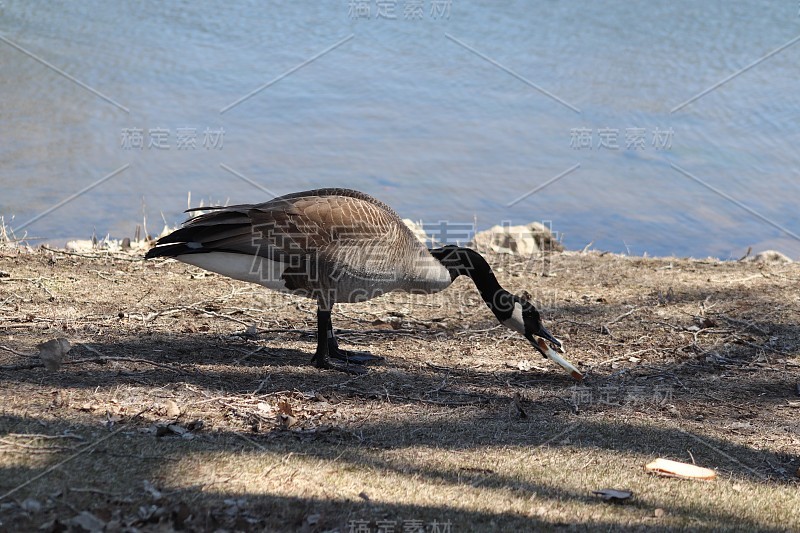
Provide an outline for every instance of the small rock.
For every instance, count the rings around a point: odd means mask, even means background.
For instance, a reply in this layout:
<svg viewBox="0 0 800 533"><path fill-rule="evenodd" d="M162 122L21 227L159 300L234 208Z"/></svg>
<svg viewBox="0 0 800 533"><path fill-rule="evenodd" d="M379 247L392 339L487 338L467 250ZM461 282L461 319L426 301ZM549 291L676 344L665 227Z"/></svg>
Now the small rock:
<svg viewBox="0 0 800 533"><path fill-rule="evenodd" d="M27 512L35 514L41 511L42 505L38 500L31 498L26 498L20 505L21 508Z"/></svg>
<svg viewBox="0 0 800 533"><path fill-rule="evenodd" d="M65 251L75 253L82 253L89 252L93 250L95 246L95 242L90 239L84 239L80 240L75 240L67 242L65 246Z"/></svg>
<svg viewBox="0 0 800 533"><path fill-rule="evenodd" d="M497 225L485 231L477 233L474 237L472 245L480 251L491 251L516 255L530 256L541 251L563 251L563 245L555 239L549 228L540 222L533 222L527 225L513 226L503 226Z"/></svg>
<svg viewBox="0 0 800 533"><path fill-rule="evenodd" d="M160 500L163 496L162 492L155 487L152 483L147 480L143 480L143 487L145 492L150 495L153 500L156 501Z"/></svg>
<svg viewBox="0 0 800 533"><path fill-rule="evenodd" d="M205 423L201 420L198 419L193 421L188 424L187 425L187 429L190 431L198 431L202 429L204 427Z"/></svg>
<svg viewBox="0 0 800 533"><path fill-rule="evenodd" d="M695 320L701 329L706 329L715 327L718 324L714 320L708 317L704 317Z"/></svg>
<svg viewBox="0 0 800 533"><path fill-rule="evenodd" d="M47 369L52 372L59 370L63 362L64 356L70 351L71 347L69 341L65 338L56 338L37 345L39 352L39 356Z"/></svg>
<svg viewBox="0 0 800 533"><path fill-rule="evenodd" d="M245 331L241 336L247 339L254 340L258 338L258 330L256 324L252 324L247 327Z"/></svg>
<svg viewBox="0 0 800 533"><path fill-rule="evenodd" d="M98 533L104 530L106 523L93 514L87 511L84 511L79 514L68 521L69 525L76 526L92 533Z"/></svg>
<svg viewBox="0 0 800 533"><path fill-rule="evenodd" d="M794 261L784 254L775 250L767 250L746 258L745 261L749 262L764 263L791 263Z"/></svg>
<svg viewBox="0 0 800 533"><path fill-rule="evenodd" d="M180 416L181 412L180 408L175 401L170 399L166 401L165 405L166 407L166 416L170 418L176 418Z"/></svg>
<svg viewBox="0 0 800 533"><path fill-rule="evenodd" d="M660 508L656 508L654 511L654 517L659 518L663 517L666 513L665 513L664 509Z"/></svg>
<svg viewBox="0 0 800 533"><path fill-rule="evenodd" d="M171 431L171 432L177 435L183 436L189 432L189 430L177 424L171 424L166 427Z"/></svg>

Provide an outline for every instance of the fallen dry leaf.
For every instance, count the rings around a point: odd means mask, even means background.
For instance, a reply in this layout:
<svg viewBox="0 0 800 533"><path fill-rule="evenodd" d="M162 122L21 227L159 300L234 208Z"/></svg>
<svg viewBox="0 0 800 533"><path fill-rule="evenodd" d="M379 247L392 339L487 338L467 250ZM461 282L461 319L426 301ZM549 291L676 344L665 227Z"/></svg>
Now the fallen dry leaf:
<svg viewBox="0 0 800 533"><path fill-rule="evenodd" d="M527 360L522 360L517 363L516 367L521 371L527 371L532 370L533 366L531 362Z"/></svg>
<svg viewBox="0 0 800 533"><path fill-rule="evenodd" d="M519 418L524 419L528 417L528 416L522 405L522 399L520 394L516 393L514 397L514 405L516 409L517 414Z"/></svg>
<svg viewBox="0 0 800 533"><path fill-rule="evenodd" d="M58 391L52 391L53 399L50 405L55 408L59 408L64 407L67 403L64 393L58 389Z"/></svg>
<svg viewBox="0 0 800 533"><path fill-rule="evenodd" d="M155 487L150 481L144 479L143 483L143 487L145 492L150 495L153 500L156 501L160 500L163 496L162 492Z"/></svg>
<svg viewBox="0 0 800 533"><path fill-rule="evenodd" d="M38 356L42 361L47 369L52 372L58 371L62 365L64 357L72 347L66 338L56 338L37 345L39 352Z"/></svg>
<svg viewBox="0 0 800 533"><path fill-rule="evenodd" d="M290 416L294 416L294 412L289 402L285 399L283 399L278 402L278 410L280 414L284 414Z"/></svg>
<svg viewBox="0 0 800 533"><path fill-rule="evenodd" d="M297 418L291 415L280 413L278 417L280 425L285 429L290 428L297 423Z"/></svg>
<svg viewBox="0 0 800 533"><path fill-rule="evenodd" d="M631 498L633 495L632 491L626 490L610 489L606 488L601 490L593 491L594 495L604 500L614 502L622 502Z"/></svg>
<svg viewBox="0 0 800 533"><path fill-rule="evenodd" d="M666 477L674 477L684 479L709 480L716 478L716 472L710 469L696 466L696 465L659 458L645 466L645 470L650 473Z"/></svg>
<svg viewBox="0 0 800 533"><path fill-rule="evenodd" d="M106 523L93 514L87 511L84 511L79 514L68 521L68 524L72 526L77 526L82 529L91 533L98 533L104 531Z"/></svg>
<svg viewBox="0 0 800 533"><path fill-rule="evenodd" d="M167 426L167 428L174 433L181 436L189 432L189 430L180 425L176 424L171 424Z"/></svg>
<svg viewBox="0 0 800 533"><path fill-rule="evenodd" d="M274 407L265 402L259 402L257 405L257 409L262 412L269 413L273 411Z"/></svg>
<svg viewBox="0 0 800 533"><path fill-rule="evenodd" d="M79 408L79 410L89 412L97 410L100 408L99 404L95 401L91 401L93 402L86 402L82 404Z"/></svg>
<svg viewBox="0 0 800 533"><path fill-rule="evenodd" d="M195 436L190 432L192 430L178 424L157 424L154 429L149 430L148 432L154 432L157 437L163 437L172 435L176 435L188 440L192 440Z"/></svg>

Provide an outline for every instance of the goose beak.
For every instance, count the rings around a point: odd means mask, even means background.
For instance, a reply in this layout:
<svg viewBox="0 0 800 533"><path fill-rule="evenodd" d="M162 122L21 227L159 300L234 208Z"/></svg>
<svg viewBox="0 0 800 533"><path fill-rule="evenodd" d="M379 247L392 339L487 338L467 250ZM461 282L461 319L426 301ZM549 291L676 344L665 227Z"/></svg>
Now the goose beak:
<svg viewBox="0 0 800 533"><path fill-rule="evenodd" d="M562 357L550 346L544 341L548 341L557 347L561 353L565 353L561 342L556 338L545 328L542 325L536 334L526 335L526 337L536 350L540 352L543 356L552 360L563 368L577 381L583 381L583 374L570 362L566 359Z"/></svg>
<svg viewBox="0 0 800 533"><path fill-rule="evenodd" d="M556 338L542 325L539 330L535 335L543 339L548 341L553 344L562 352L564 351L561 341ZM542 351L537 342L532 337L528 339L540 352ZM547 353L542 352L544 356Z"/></svg>

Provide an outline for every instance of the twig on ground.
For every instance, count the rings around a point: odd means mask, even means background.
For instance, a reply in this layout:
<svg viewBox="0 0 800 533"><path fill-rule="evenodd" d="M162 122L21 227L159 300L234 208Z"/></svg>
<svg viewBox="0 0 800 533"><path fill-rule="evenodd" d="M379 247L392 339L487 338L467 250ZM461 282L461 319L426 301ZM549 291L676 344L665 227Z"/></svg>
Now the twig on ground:
<svg viewBox="0 0 800 533"><path fill-rule="evenodd" d="M259 449L263 451L267 451L267 448L259 443L240 432L233 432L233 434L242 439L253 445ZM261 475L262 476L271 470L267 470L267 472L262 472ZM273 469L274 467L276 465L273 465Z"/></svg>
<svg viewBox="0 0 800 533"><path fill-rule="evenodd" d="M756 331L762 335L767 336L770 334L759 326L753 323L748 321L727 316L728 315L720 314L718 316L723 319L729 322L745 326L748 328Z"/></svg>
<svg viewBox="0 0 800 533"><path fill-rule="evenodd" d="M9 433L5 435L8 437L20 438L39 439L66 439L85 440L84 438L78 435L70 434L54 435L36 434Z"/></svg>
<svg viewBox="0 0 800 533"><path fill-rule="evenodd" d="M61 365L71 365L87 363L104 364L110 361L148 364L157 367L177 373L190 374L190 373L182 369L165 364L155 362L147 359L100 355L100 357L79 359L75 360L63 361ZM27 370L44 367L42 362L23 365L12 365L0 366L0 371L6 371Z"/></svg>
<svg viewBox="0 0 800 533"><path fill-rule="evenodd" d="M6 346L0 345L0 349L2 349L12 353L19 356L32 358L33 357L37 357L37 355L35 354L30 354L19 352L13 349Z"/></svg>
<svg viewBox="0 0 800 533"><path fill-rule="evenodd" d="M606 323L606 326L611 325L615 323L641 309L642 308L636 307L634 307L628 311L618 316L611 320Z"/></svg>
<svg viewBox="0 0 800 533"><path fill-rule="evenodd" d="M100 255L84 254L51 248L45 245L41 245L41 248L47 251L60 254L90 259L112 259L133 262L142 262L145 258L141 256L133 258L129 257L121 257L113 252L109 251L104 255Z"/></svg>

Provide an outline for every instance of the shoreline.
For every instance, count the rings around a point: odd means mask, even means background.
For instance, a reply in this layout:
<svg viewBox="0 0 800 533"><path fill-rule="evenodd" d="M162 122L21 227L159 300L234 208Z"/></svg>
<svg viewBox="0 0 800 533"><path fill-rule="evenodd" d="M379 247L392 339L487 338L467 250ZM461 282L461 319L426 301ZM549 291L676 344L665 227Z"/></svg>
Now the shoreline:
<svg viewBox="0 0 800 533"><path fill-rule="evenodd" d="M689 255L655 255L645 251L640 255L593 248L593 241L578 249L566 249L560 240L560 236L551 232L550 227L534 221L523 225L495 225L472 234L468 242L437 242L436 237L426 234L424 227L429 227L422 220L416 221L404 217L404 222L428 248L446 244L455 244L474 248L481 252L498 251L512 255L532 256L542 252L596 253L627 257L732 262L746 261L786 263L800 261L800 257L794 259L779 249L767 248L756 250L750 245L742 256L725 258L712 255L701 256ZM0 216L0 247L7 246L34 250L42 246L48 249L88 254L92 253L143 254L151 247L154 241L178 228L165 225L157 235L149 234L146 230L146 224L137 225L134 237L116 238L107 233L101 239L94 235L90 238L52 239L45 237L34 237L32 242L24 238L15 239L13 234ZM510 241L514 250L503 249ZM140 238L140 232L144 233L146 237ZM474 244L482 238L478 245Z"/></svg>
<svg viewBox="0 0 800 533"><path fill-rule="evenodd" d="M552 245L544 247L549 249L525 248L520 252L487 247L490 237L486 237L482 245L475 246L475 240L481 235L501 235L506 228L495 226L476 234L472 241L461 245L474 248L482 253L493 251L506 255L531 258L545 254L556 253L602 255L647 259L700 261L715 261L726 263L747 262L788 264L797 261L779 250L767 249L759 251L753 251L751 246L742 257L725 259L713 256L700 257L671 255L658 256L649 254L635 255L619 252L606 251L592 248L590 243L581 250L568 250L555 241L560 248L554 250ZM24 239L18 240L9 240L4 232L0 234L0 252L4 249L24 251L30 253L42 249L50 251L89 255L96 254L131 258L140 255L144 255L153 245L156 239L177 229L166 226L157 236L146 239L104 237L100 239L68 239L61 245L53 244L62 240L51 241L44 237L39 240L48 242L31 243ZM409 219L403 219L428 248L438 245Z"/></svg>

